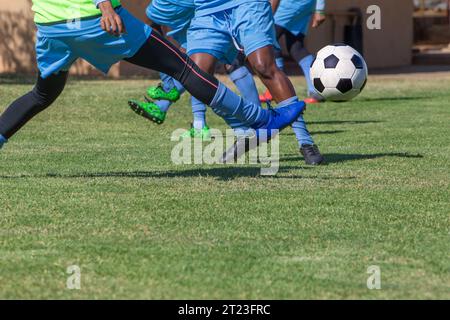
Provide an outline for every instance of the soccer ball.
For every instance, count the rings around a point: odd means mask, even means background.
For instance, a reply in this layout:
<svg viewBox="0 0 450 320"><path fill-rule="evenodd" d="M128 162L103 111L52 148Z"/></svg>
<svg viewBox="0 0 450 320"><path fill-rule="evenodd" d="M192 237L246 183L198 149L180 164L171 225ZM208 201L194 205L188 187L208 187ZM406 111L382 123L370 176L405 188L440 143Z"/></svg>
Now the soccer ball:
<svg viewBox="0 0 450 320"><path fill-rule="evenodd" d="M349 101L358 95L364 88L366 84L368 75L368 69L365 61L361 54L351 47L344 44L328 45L319 51L316 58L311 67L310 74L317 93L325 99L331 101Z"/></svg>

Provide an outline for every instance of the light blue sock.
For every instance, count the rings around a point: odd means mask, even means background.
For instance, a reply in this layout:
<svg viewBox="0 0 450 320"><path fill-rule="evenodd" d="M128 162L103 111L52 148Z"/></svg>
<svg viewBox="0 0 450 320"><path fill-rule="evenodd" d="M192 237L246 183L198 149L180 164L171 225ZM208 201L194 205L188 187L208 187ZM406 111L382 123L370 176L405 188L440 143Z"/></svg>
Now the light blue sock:
<svg viewBox="0 0 450 320"><path fill-rule="evenodd" d="M3 135L0 135L0 149L2 148L4 144L8 141Z"/></svg>
<svg viewBox="0 0 450 320"><path fill-rule="evenodd" d="M162 84L163 89L167 92L171 90L175 87L179 90L181 94L185 92L185 90L181 83L169 76L163 73L160 73L160 77L162 81L163 86ZM155 101L155 103L159 107L161 111L166 112L168 111L170 107L173 103L167 100L159 100Z"/></svg>
<svg viewBox="0 0 450 320"><path fill-rule="evenodd" d="M223 118L227 116L233 116L247 126L258 127L268 122L270 114L268 110L264 109L259 105L246 101L225 86L220 82L218 89L210 105L214 112Z"/></svg>
<svg viewBox="0 0 450 320"><path fill-rule="evenodd" d="M164 73L160 73L160 77L162 81L163 85L163 89L167 92L171 90L173 87L177 88L180 93L184 93L185 91L185 89L181 83L173 78Z"/></svg>
<svg viewBox="0 0 450 320"><path fill-rule="evenodd" d="M240 132L244 132L248 130L249 128L247 122L239 120L234 116L224 116L223 118L228 125L229 126L237 133Z"/></svg>
<svg viewBox="0 0 450 320"><path fill-rule="evenodd" d="M314 93L315 91L310 75L310 71L311 65L314 60L314 56L312 55L308 55L299 62L299 65L302 70L304 74L307 86L308 94Z"/></svg>
<svg viewBox="0 0 450 320"><path fill-rule="evenodd" d="M171 101L165 100L156 100L154 103L158 106L160 110L164 112L168 112L168 111L170 107L173 103Z"/></svg>
<svg viewBox="0 0 450 320"><path fill-rule="evenodd" d="M300 147L304 144L310 144L310 145L314 144L314 142L307 128L302 113L299 117L292 125L293 130L295 134ZM298 97L294 97L290 98L278 104L278 107L281 107L289 105L298 102Z"/></svg>
<svg viewBox="0 0 450 320"><path fill-rule="evenodd" d="M193 127L196 129L203 129L206 125L206 105L204 104L200 101L193 97L191 99L192 106L193 120Z"/></svg>
<svg viewBox="0 0 450 320"><path fill-rule="evenodd" d="M293 130L296 136L298 143L300 147L305 144L309 145L313 145L314 141L312 137L307 128L306 123L304 119L303 114L299 116L299 117L292 125Z"/></svg>
<svg viewBox="0 0 450 320"><path fill-rule="evenodd" d="M243 98L250 102L255 104L260 105L259 94L253 76L250 72L247 67L243 66L229 74L229 78L233 81L240 93Z"/></svg>
<svg viewBox="0 0 450 320"><path fill-rule="evenodd" d="M282 107L286 106L299 102L299 100L297 96L293 96L293 97L287 99L279 103L278 103L277 107Z"/></svg>
<svg viewBox="0 0 450 320"><path fill-rule="evenodd" d="M240 93L242 97L248 101L257 105L261 105L259 98L259 94L253 76L250 72L247 67L243 66L229 74L229 78L233 81ZM235 131L236 135L242 135L250 129L245 123L239 120L233 116L227 116L223 118L231 128Z"/></svg>
<svg viewBox="0 0 450 320"><path fill-rule="evenodd" d="M285 66L284 63L284 58L280 57L276 58L276 64L279 69L283 71L284 71Z"/></svg>

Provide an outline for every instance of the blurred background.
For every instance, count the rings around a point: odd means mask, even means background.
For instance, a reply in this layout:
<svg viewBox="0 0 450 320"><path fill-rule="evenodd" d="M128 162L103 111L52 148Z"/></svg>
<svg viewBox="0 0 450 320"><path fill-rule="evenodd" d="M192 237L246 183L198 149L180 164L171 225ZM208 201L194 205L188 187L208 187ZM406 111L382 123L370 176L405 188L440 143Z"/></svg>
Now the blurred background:
<svg viewBox="0 0 450 320"><path fill-rule="evenodd" d="M382 70L404 70L416 66L433 66L439 70L450 69L450 0L397 0L393 1L377 0L341 0L327 2L327 22L318 29L311 32L307 42L308 47L314 52L328 44L336 42L344 42L350 44L363 53L371 70L376 72ZM31 0L0 0L0 74L36 74L34 49L35 29L31 7ZM110 75L115 78L140 75L154 75L121 61L111 70ZM369 30L366 26L366 22L369 16L366 11L369 5L378 5L381 9L381 30ZM145 16L145 8L151 0L122 0L123 5L141 19L148 22ZM100 74L82 60L72 68L71 73L83 76L96 76Z"/></svg>
<svg viewBox="0 0 450 320"><path fill-rule="evenodd" d="M414 57L414 63L419 64L450 64L450 0L414 0L414 45L413 49Z"/></svg>

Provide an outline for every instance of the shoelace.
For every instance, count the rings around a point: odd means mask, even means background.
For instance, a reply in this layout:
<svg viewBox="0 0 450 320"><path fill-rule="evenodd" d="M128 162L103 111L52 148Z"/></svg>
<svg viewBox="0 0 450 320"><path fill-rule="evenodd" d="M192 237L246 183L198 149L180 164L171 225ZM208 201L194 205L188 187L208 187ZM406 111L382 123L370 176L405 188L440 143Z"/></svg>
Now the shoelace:
<svg viewBox="0 0 450 320"><path fill-rule="evenodd" d="M314 155L318 154L319 150L318 152L318 147L314 145L310 145L310 146L303 147L302 149L304 153L310 155Z"/></svg>

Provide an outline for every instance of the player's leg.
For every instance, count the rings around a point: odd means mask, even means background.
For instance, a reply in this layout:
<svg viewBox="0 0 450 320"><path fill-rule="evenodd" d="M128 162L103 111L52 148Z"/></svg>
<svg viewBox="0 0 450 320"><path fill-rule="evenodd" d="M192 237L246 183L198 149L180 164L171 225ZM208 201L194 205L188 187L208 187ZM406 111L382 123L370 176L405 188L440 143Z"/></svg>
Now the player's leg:
<svg viewBox="0 0 450 320"><path fill-rule="evenodd" d="M245 65L245 56L242 54L235 59L231 65L227 65L226 70L228 73L230 78L236 86L244 99L259 106L258 94L253 77ZM206 106L193 97L192 100L192 106L194 117L194 122L191 131L191 136L209 139L210 138L209 129L202 115L206 112ZM208 53L198 53L192 55L191 58L203 71L213 74L217 63L217 58ZM228 115L223 118L229 126L234 129L237 135L247 131L248 127L233 116Z"/></svg>
<svg viewBox="0 0 450 320"><path fill-rule="evenodd" d="M220 12L206 16L197 16L192 20L188 34L188 52L197 64L198 63L202 70L211 74L215 71L215 66L218 60L225 64L232 64L237 57L238 51L234 45L229 30L228 11L224 12ZM222 116L226 123L233 129L241 131L247 131L249 127L248 123L243 122L231 114ZM237 86L244 91L248 88L242 88L243 83L242 78L235 78ZM248 99L247 94L241 95L248 101L260 105L256 99ZM246 68L247 76L251 76ZM243 64L246 57L244 57L241 64ZM234 77L238 74L234 72ZM243 73L241 68L241 77ZM253 77L249 80L253 81Z"/></svg>
<svg viewBox="0 0 450 320"><path fill-rule="evenodd" d="M251 65L263 83L270 91L275 101L279 103L296 96L295 90L291 82L288 78L277 66L275 60L275 52L272 44L258 49L250 54L248 58Z"/></svg>
<svg viewBox="0 0 450 320"><path fill-rule="evenodd" d="M155 87L148 88L147 92L150 98L156 100L155 102L160 108L161 112L167 112L171 104L179 99L184 90L180 83L164 73L160 73L161 84ZM147 14L148 18L152 21L151 25L153 29L164 35L167 33L166 30L167 28L155 22L158 18L153 7L158 1L153 1L147 9Z"/></svg>
<svg viewBox="0 0 450 320"><path fill-rule="evenodd" d="M324 160L318 148L315 144L313 138L307 128L303 113L302 113L296 121L292 125L292 127L299 145L300 151L304 157L307 164L314 165L321 164ZM278 40L281 36L286 35L286 45L291 55L295 60L294 55L300 62L299 64L301 67L303 62L303 71L304 71L307 84L308 84L309 74L309 69L312 61L304 63L308 58L308 51L304 48L303 43L299 45L298 38L295 37L289 32L283 28L277 26L277 34ZM279 51L277 64L279 67L283 67L281 52ZM308 92L312 89L308 87Z"/></svg>
<svg viewBox="0 0 450 320"><path fill-rule="evenodd" d="M266 110L257 105L247 102L238 96L221 83L213 76L203 71L188 57L172 44L166 40L156 32L152 32L151 36L135 55L126 59L128 61L139 66L165 73L179 81L186 89L189 92L200 101L210 106L216 114L220 116L233 115L239 120L248 123L250 127L260 132L266 133L270 136L272 129L282 129L291 124L303 109L305 104L299 103L287 107L274 110Z"/></svg>
<svg viewBox="0 0 450 320"><path fill-rule="evenodd" d="M245 65L246 56L242 53L239 53L238 57L235 59L231 65L226 65L226 71L229 77L233 82L236 86L242 96L247 100L256 104L260 104L257 88L252 74Z"/></svg>
<svg viewBox="0 0 450 320"><path fill-rule="evenodd" d="M57 74L51 75L44 79L39 74L35 87L28 93L14 101L3 113L0 117L0 147L19 130L31 119L51 105L58 97L64 89L68 76L68 72L62 71Z"/></svg>
<svg viewBox="0 0 450 320"><path fill-rule="evenodd" d="M304 46L304 35L300 33L297 37L285 29L286 43L290 55L297 63L302 70L304 74L307 86L308 93L308 97L304 102L313 103L321 102L321 99L317 97L310 75L310 67L314 59L314 58L307 50ZM307 164L314 165L320 165L324 160L309 131L308 130L303 114L291 125L297 139L301 153L304 157Z"/></svg>
<svg viewBox="0 0 450 320"><path fill-rule="evenodd" d="M171 2L164 0L156 0L151 2L146 11L148 17L153 23L152 28L165 35L171 31L171 41L182 48L186 43L186 36L188 23L193 16L194 8L190 8L177 5ZM132 109L138 114L143 116L158 124L162 124L165 120L169 108L181 97L185 90L183 86L177 81L164 73L160 73L161 83L157 86L148 87L147 94L150 99L143 102L139 102L131 105Z"/></svg>
<svg viewBox="0 0 450 320"><path fill-rule="evenodd" d="M207 106L202 102L194 97L191 97L191 106L192 110L193 120L191 124L191 128L183 134L182 138L188 138L188 137L201 139L207 141L211 139L211 134L210 129L206 121L206 116Z"/></svg>
<svg viewBox="0 0 450 320"><path fill-rule="evenodd" d="M238 31L240 43L243 45L249 59L250 63L260 77L262 81L270 91L280 107L286 106L298 102L298 98L292 84L284 72L277 67L275 54L276 36L270 6L266 3L257 3L259 4L248 3L237 8L234 13L235 24ZM322 157L316 146L311 152L305 153L305 161L310 164L316 164L323 161ZM306 128L305 121L301 115L296 122L299 130L304 129L303 133L308 134L302 137L302 141L313 146L312 138ZM254 25L254 21L255 17L259 17L256 20L260 25ZM255 30L250 34L246 32L247 29ZM260 24L265 18L265 24Z"/></svg>
<svg viewBox="0 0 450 320"><path fill-rule="evenodd" d="M281 71L285 72L285 68L284 59L282 55L282 51L281 48L276 48L275 51L275 61L276 65ZM263 102L269 102L273 100L273 96L268 88L264 93L259 96L260 101ZM279 43L280 39L283 35L283 33L284 29L276 27L276 38Z"/></svg>
<svg viewBox="0 0 450 320"><path fill-rule="evenodd" d="M292 84L286 75L276 66L275 57L275 47L278 47L273 19L272 10L271 6L269 2L254 2L250 1L242 4L233 9L230 23L237 41L242 46L250 64L263 83L271 92L275 100L279 103L296 96L295 90ZM247 31L252 29L252 33Z"/></svg>
<svg viewBox="0 0 450 320"><path fill-rule="evenodd" d="M231 79L239 91L242 97L251 102L255 104L260 105L259 97L255 81L253 75L250 71L245 64L246 57L243 53L239 53L238 56L231 65L226 65L226 70L230 79ZM233 117L228 116L224 118L227 123L234 131L237 138L247 135L249 129L245 124Z"/></svg>
<svg viewBox="0 0 450 320"><path fill-rule="evenodd" d="M305 47L304 42L305 36L307 35L311 19L316 9L316 1L306 0L287 0L281 2L279 7L274 17L277 33L277 39L284 35L288 51L293 60L297 63L305 76L308 97L305 101L309 103L316 103L321 101L317 95L310 77L310 67L314 58ZM321 10L323 9L323 2Z"/></svg>
<svg viewBox="0 0 450 320"><path fill-rule="evenodd" d="M177 81L171 77L161 72L160 75L161 83L156 86L152 86L147 89L147 93L150 98L145 97L145 101L134 101L129 104L132 110L137 114L157 124L163 124L166 118L168 112L171 106L180 99L181 96L185 91L184 87Z"/></svg>
<svg viewBox="0 0 450 320"><path fill-rule="evenodd" d="M36 84L32 90L23 96L14 101L3 113L0 117L0 140L4 143L11 137L36 115L46 109L56 100L63 90L67 81L69 68L77 58L72 49L65 43L57 39L46 37L39 33L36 42L36 54L39 73Z"/></svg>
<svg viewBox="0 0 450 320"><path fill-rule="evenodd" d="M206 119L206 114L207 106L201 101L195 97L191 97L191 101L193 117L193 121L190 130L183 136L186 137L199 138L203 140L210 140L211 138L210 130L207 124ZM217 59L213 56L209 54L203 53L196 53L190 57L194 63L198 65L201 70L208 73L208 74L213 75L216 67Z"/></svg>
<svg viewBox="0 0 450 320"><path fill-rule="evenodd" d="M147 91L148 94L151 99L160 100L165 100L171 103L177 102L181 96L185 91L184 87L178 81L167 75L163 73L160 73L161 84L156 87L149 87ZM161 104L161 109L166 112L171 104L167 106Z"/></svg>
<svg viewBox="0 0 450 320"><path fill-rule="evenodd" d="M310 69L312 64L314 60L314 56L306 49L304 43L305 35L301 33L296 36L286 30L285 32L286 36L286 43L289 53L292 58L298 65L302 71L304 75L307 87L308 103L317 103L323 101L318 94L317 96L310 74Z"/></svg>

